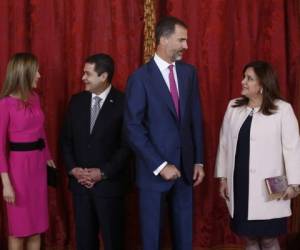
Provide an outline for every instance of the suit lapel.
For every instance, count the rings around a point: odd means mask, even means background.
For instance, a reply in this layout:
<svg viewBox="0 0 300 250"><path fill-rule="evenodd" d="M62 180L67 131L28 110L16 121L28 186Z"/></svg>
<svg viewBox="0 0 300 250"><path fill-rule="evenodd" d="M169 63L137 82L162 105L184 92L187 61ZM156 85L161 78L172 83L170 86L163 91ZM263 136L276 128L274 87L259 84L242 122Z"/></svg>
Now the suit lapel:
<svg viewBox="0 0 300 250"><path fill-rule="evenodd" d="M149 78L149 80L154 87L156 91L164 102L165 102L171 112L175 117L177 120L177 116L174 104L173 103L172 96L171 98L170 92L158 67L153 59L154 58L152 58L149 63L150 80Z"/></svg>
<svg viewBox="0 0 300 250"><path fill-rule="evenodd" d="M86 93L83 98L82 105L81 103L82 111L81 122L83 127L84 133L86 133L88 135L87 138L90 134L90 125L91 107L91 101L92 95L90 92L86 91Z"/></svg>
<svg viewBox="0 0 300 250"><path fill-rule="evenodd" d="M179 94L180 113L180 117L183 119L186 106L187 98L187 86L188 86L186 82L188 78L186 77L186 73L180 63L176 63L176 70L178 82Z"/></svg>

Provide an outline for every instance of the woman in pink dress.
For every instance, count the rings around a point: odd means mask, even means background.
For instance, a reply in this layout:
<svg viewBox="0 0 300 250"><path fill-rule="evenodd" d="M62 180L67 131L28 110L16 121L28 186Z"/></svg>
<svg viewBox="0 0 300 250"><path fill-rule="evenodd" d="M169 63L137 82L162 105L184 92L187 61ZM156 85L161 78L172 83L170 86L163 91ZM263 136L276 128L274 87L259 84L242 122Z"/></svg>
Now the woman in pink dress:
<svg viewBox="0 0 300 250"><path fill-rule="evenodd" d="M8 241L10 250L24 249L24 244L28 250L39 250L41 245L40 234L46 231L48 227L47 182L47 177L46 164L55 167L54 163L50 156L45 136L44 125L44 116L40 106L38 95L32 90L37 87L37 82L40 77L37 60L35 56L29 53L18 53L13 56L8 64L6 76L0 98L0 170L3 187L3 195L7 209L9 237Z"/></svg>

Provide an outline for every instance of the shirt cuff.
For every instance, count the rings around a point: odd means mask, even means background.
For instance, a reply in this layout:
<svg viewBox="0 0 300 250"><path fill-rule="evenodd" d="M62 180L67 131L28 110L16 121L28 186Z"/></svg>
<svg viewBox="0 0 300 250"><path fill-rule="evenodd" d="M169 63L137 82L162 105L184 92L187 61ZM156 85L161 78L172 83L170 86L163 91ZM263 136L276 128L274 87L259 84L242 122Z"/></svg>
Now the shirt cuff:
<svg viewBox="0 0 300 250"><path fill-rule="evenodd" d="M204 164L200 163L195 163L194 166L204 167Z"/></svg>
<svg viewBox="0 0 300 250"><path fill-rule="evenodd" d="M155 176L159 175L159 174L162 170L167 164L167 162L164 162L154 171L153 172Z"/></svg>

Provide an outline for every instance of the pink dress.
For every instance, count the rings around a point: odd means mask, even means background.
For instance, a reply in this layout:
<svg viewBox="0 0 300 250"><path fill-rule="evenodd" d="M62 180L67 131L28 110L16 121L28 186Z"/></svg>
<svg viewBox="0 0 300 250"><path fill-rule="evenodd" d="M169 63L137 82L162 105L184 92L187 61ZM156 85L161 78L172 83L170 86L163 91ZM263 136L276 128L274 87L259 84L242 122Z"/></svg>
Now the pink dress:
<svg viewBox="0 0 300 250"><path fill-rule="evenodd" d="M15 204L7 204L8 223L9 235L17 237L24 237L44 232L48 227L47 183L46 161L50 159L48 148L46 142L46 148L42 150L24 151L9 151L8 146L8 141L17 142L32 142L42 138L46 141L44 127L44 116L40 106L39 98L36 93L29 97L28 106L24 106L21 100L13 97L7 97L0 99L0 173L4 172L8 172L16 196Z"/></svg>

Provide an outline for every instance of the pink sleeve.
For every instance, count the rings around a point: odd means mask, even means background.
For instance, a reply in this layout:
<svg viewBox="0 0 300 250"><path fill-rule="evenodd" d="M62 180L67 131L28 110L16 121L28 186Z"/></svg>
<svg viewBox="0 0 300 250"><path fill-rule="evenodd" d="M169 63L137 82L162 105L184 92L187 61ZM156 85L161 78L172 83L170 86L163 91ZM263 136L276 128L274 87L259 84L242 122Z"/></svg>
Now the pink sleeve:
<svg viewBox="0 0 300 250"><path fill-rule="evenodd" d="M45 157L47 161L52 160L52 156L51 156L48 144L47 136L45 130L45 124L42 132L42 136L45 142ZM35 92L32 92L33 97L35 100L37 104L43 113L43 111L41 105L40 99L39 95ZM46 118L45 119L46 121Z"/></svg>
<svg viewBox="0 0 300 250"><path fill-rule="evenodd" d="M43 127L42 136L45 142L45 158L47 161L52 159L52 156L51 156L48 144L47 136L45 131L45 127L44 129ZM42 109L40 103L40 99L37 93L33 92L33 95L37 102L39 107L41 108L39 109Z"/></svg>
<svg viewBox="0 0 300 250"><path fill-rule="evenodd" d="M44 128L43 131L43 136L45 143L45 157L47 161L52 159L52 156L51 156L49 148L46 134Z"/></svg>
<svg viewBox="0 0 300 250"><path fill-rule="evenodd" d="M9 171L8 170L7 151L7 137L8 133L9 117L9 113L8 108L4 100L0 100L0 173Z"/></svg>

